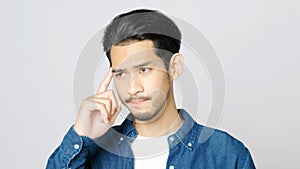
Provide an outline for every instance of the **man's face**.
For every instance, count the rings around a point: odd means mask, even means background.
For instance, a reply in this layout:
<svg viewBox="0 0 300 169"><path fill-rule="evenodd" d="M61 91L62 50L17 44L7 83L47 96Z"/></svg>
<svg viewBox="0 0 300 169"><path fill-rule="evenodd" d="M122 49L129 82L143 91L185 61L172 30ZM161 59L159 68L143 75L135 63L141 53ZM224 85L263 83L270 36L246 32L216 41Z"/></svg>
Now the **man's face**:
<svg viewBox="0 0 300 169"><path fill-rule="evenodd" d="M161 58L160 58L155 54L153 42L149 40L144 40L142 41L136 41L126 44L111 47L111 58L114 75L114 81L119 97L124 105L129 109L138 121L152 121L158 118L164 110L169 99L168 97L171 87L171 82L167 71Z"/></svg>

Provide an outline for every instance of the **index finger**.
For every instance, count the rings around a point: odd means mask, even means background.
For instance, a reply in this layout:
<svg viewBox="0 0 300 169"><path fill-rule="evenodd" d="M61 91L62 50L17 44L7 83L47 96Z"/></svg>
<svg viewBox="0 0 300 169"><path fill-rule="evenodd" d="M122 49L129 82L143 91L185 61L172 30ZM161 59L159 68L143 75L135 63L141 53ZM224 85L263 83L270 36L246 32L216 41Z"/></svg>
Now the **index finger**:
<svg viewBox="0 0 300 169"><path fill-rule="evenodd" d="M112 72L112 68L110 66L109 70L104 79L100 84L98 89L97 93L101 93L107 90L108 87L110 83L113 76Z"/></svg>

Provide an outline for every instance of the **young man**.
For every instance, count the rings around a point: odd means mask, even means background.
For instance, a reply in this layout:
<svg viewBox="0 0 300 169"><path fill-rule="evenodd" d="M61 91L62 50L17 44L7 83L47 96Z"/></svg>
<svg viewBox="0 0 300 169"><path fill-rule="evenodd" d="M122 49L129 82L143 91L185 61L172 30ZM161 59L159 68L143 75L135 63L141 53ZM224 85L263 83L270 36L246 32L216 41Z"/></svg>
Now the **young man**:
<svg viewBox="0 0 300 169"><path fill-rule="evenodd" d="M183 57L179 52L181 40L181 34L174 22L160 12L151 10L135 10L118 16L107 26L103 40L103 45L111 66L106 76L100 85L97 93L89 97L82 102L75 124L71 127L60 145L51 156L48 161L47 168L100 168L123 169L144 168L178 168L182 169L199 168L214 168L231 169L238 168L251 169L255 167L248 149L240 142L224 132L217 130L204 142L199 142L199 136L205 127L196 123L184 109L176 109L173 90L173 80L179 77L183 70ZM113 78L120 101L132 112L120 126L111 127L120 111L120 107L113 91L107 89Z"/></svg>

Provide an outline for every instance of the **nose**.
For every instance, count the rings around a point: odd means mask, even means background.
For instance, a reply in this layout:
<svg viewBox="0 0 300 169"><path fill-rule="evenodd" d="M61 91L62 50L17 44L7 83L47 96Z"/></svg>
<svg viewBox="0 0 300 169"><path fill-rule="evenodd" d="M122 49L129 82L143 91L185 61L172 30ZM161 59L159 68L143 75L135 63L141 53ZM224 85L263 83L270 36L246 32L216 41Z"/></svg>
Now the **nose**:
<svg viewBox="0 0 300 169"><path fill-rule="evenodd" d="M138 74L137 74L133 76L130 81L128 87L128 94L131 95L135 95L139 93L142 93L144 90L143 86L141 82L141 80Z"/></svg>

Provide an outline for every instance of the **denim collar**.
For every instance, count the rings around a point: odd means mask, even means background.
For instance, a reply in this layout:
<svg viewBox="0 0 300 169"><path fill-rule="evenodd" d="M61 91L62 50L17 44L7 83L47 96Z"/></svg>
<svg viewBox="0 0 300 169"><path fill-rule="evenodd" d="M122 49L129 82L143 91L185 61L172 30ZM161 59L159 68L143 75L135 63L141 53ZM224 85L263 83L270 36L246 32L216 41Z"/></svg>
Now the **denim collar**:
<svg viewBox="0 0 300 169"><path fill-rule="evenodd" d="M181 127L177 132L173 134L168 137L168 141L170 149L174 147L178 144L180 143L186 148L189 150L193 150L193 146L194 146L197 139L198 134L198 130L193 128L196 123L188 113L183 109L179 109L179 114L182 118L184 121L183 125ZM132 141L137 137L138 133L132 124L132 121L128 119L132 119L132 114L129 114L129 115L121 125L119 129L120 134L121 134L128 137L126 138L130 140L128 141Z"/></svg>

